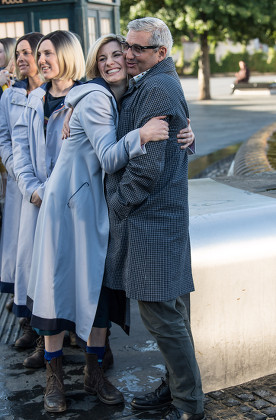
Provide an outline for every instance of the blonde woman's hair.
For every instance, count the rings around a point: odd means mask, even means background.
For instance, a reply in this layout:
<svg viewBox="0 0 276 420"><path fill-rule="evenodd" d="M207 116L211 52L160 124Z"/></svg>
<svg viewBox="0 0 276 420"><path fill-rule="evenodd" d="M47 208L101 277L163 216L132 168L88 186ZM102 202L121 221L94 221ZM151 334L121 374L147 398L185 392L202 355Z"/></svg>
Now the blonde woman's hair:
<svg viewBox="0 0 276 420"><path fill-rule="evenodd" d="M43 41L47 40L51 41L55 49L57 55L59 66L60 71L56 78L57 79L66 80L70 79L75 80L79 80L84 76L85 70L85 62L82 48L80 43L76 35L71 32L63 30L57 30L46 35L41 39L37 47L35 56L37 65L38 63L38 51Z"/></svg>
<svg viewBox="0 0 276 420"><path fill-rule="evenodd" d="M4 67L7 67L12 57L13 57L14 49L16 43L16 39L15 38L5 37L7 38L2 38L1 37L0 42L3 46L5 55L5 62Z"/></svg>
<svg viewBox="0 0 276 420"><path fill-rule="evenodd" d="M86 76L88 80L90 80L100 76L99 70L98 69L97 56L99 51L102 46L112 41L116 41L119 43L125 40L125 38L124 37L120 35L116 35L111 33L112 34L105 35L97 39L94 44L92 44L88 52L87 58L86 61Z"/></svg>

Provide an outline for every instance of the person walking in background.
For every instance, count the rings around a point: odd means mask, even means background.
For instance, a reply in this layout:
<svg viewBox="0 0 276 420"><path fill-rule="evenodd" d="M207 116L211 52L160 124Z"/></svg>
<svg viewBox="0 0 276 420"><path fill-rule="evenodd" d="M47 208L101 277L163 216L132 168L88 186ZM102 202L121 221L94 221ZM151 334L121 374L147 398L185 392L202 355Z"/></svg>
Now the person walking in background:
<svg viewBox="0 0 276 420"><path fill-rule="evenodd" d="M42 80L38 73L37 67L34 56L37 44L43 35L39 33L29 33L18 39L15 46L14 57L16 68L17 80L14 85L3 93L0 103L0 155L7 172L7 178L5 202L1 233L1 272L0 291L6 293L14 293L14 286L18 239L19 226L21 210L22 195L17 185L14 172L13 154L12 147L12 130L27 104L28 96L31 92L42 84ZM28 348L34 344L34 335L30 326L25 324L25 320L21 320L25 336L18 339L15 343L15 347ZM13 299L8 303L12 310Z"/></svg>
<svg viewBox="0 0 276 420"><path fill-rule="evenodd" d="M17 346L22 346L22 341L39 339L37 335L30 326L31 311L26 306L27 293L33 249L33 244L37 218L46 186L58 157L62 143L62 126L68 109L64 104L64 98L73 86L79 84L78 80L83 76L85 67L82 49L79 41L71 32L58 30L50 33L42 38L37 46L36 57L37 66L46 83L31 92L24 110L14 127L12 133L14 171L19 188L23 196L20 219L16 264L13 311L17 317L25 317L26 323L27 337L22 336ZM36 349L30 360L23 362L32 367L44 366L44 341L42 336L38 341Z"/></svg>
<svg viewBox="0 0 276 420"><path fill-rule="evenodd" d="M126 89L127 83L126 67L120 43L122 37L111 34L98 39L90 49L87 59L86 70L87 78L96 80L73 89L68 94L65 101L74 108L70 123L70 138L65 140L57 162L46 189L37 223L28 294L28 305L32 312L31 325L45 335L45 354L47 370L47 381L44 402L45 409L50 412L60 412L66 410L66 400L63 386L62 353L64 329L72 329L87 344L85 356L86 361L84 387L87 392L97 396L103 403L111 405L124 402L123 395L105 378L101 367L105 349L106 331L110 323L109 296L106 290L101 291L108 240L109 228L107 206L105 201L103 180L105 172L112 173L126 165L129 159L145 154L145 150L140 146L151 140L163 140L168 138L167 124L160 118L154 118L141 128L125 134L120 141L116 142L116 126L118 122L117 105Z"/></svg>
<svg viewBox="0 0 276 420"><path fill-rule="evenodd" d="M250 71L245 61L241 60L240 62L239 60L239 68L240 70L236 73L235 74L236 78L234 83L236 84L243 83L249 83Z"/></svg>
<svg viewBox="0 0 276 420"><path fill-rule="evenodd" d="M146 327L156 340L159 348L165 360L169 382L166 391L165 404L170 404L162 419L167 420L200 420L205 419L201 378L195 355L188 317L183 296L194 290L191 268L189 231L188 194L188 161L187 150L179 151L175 138L178 132L184 125L188 125L188 109L172 58L168 57L172 44L171 32L162 20L148 17L129 22L126 40L122 45L126 60L128 74L132 77L129 88L122 99L118 132L119 137L142 125L151 118L158 115L166 115L169 126L169 139L159 144L149 142L146 155L130 161L124 169L106 176L106 196L109 210L110 232L104 279L104 286L113 289L124 290L127 297L138 300L141 317ZM155 409L163 405L164 400L159 400L159 392L133 399L132 406L137 409Z"/></svg>

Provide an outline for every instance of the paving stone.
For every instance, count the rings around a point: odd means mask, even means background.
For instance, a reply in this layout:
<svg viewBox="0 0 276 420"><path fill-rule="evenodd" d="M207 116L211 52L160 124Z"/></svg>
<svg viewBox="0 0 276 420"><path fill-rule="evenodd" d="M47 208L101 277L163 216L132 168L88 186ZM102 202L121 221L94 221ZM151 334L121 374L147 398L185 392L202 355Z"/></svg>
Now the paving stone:
<svg viewBox="0 0 276 420"><path fill-rule="evenodd" d="M254 408L247 406L243 405L239 407L239 410L243 412L243 413L247 413L252 411L253 409Z"/></svg>
<svg viewBox="0 0 276 420"><path fill-rule="evenodd" d="M250 402L255 400L255 398L253 394L245 393L241 394L235 394L238 398L245 402Z"/></svg>
<svg viewBox="0 0 276 420"><path fill-rule="evenodd" d="M269 407L262 410L262 411L270 417L276 418L276 407Z"/></svg>
<svg viewBox="0 0 276 420"><path fill-rule="evenodd" d="M209 393L208 392L208 396L215 399L216 400L221 400L225 399L226 396L224 392L222 391L217 391Z"/></svg>
<svg viewBox="0 0 276 420"><path fill-rule="evenodd" d="M253 391L254 393L255 394L262 398L265 398L271 396L271 392L267 390L263 389L259 389L261 390L255 390Z"/></svg>
<svg viewBox="0 0 276 420"><path fill-rule="evenodd" d="M254 420L266 420L267 418L268 417L264 414L253 413L251 414L246 414L245 417L246 418Z"/></svg>
<svg viewBox="0 0 276 420"><path fill-rule="evenodd" d="M258 400L257 400L252 404L259 410L261 410L262 409L270 406L270 403L264 400L260 399Z"/></svg>
<svg viewBox="0 0 276 420"><path fill-rule="evenodd" d="M237 400L232 398L229 398L229 399L225 401L224 399L223 403L228 407L232 407L239 406L241 404L240 401Z"/></svg>
<svg viewBox="0 0 276 420"><path fill-rule="evenodd" d="M271 404L276 405L276 396L268 396L270 397L265 397L265 400L269 401Z"/></svg>

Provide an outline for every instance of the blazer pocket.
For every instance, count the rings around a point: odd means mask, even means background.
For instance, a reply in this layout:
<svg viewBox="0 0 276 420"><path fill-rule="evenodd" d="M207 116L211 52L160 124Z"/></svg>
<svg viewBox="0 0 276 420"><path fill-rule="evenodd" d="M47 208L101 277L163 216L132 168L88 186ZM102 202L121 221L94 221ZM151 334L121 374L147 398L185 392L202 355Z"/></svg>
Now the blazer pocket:
<svg viewBox="0 0 276 420"><path fill-rule="evenodd" d="M84 201L89 191L89 184L90 183L86 182L79 187L69 199L67 203L67 206L72 209L76 207L77 205L77 203L82 202Z"/></svg>

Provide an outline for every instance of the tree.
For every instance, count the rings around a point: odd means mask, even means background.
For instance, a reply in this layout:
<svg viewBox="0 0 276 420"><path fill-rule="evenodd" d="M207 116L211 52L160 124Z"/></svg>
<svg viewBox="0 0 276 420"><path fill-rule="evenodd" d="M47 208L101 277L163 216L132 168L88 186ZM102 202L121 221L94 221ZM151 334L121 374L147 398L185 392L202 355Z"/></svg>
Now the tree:
<svg viewBox="0 0 276 420"><path fill-rule="evenodd" d="M122 26L126 28L126 23L131 19L140 18L146 16L154 16L164 20L172 31L175 41L178 42L181 36L186 35L192 40L197 40L200 44L199 67L198 78L199 76L199 99L210 99L210 76L209 45L226 39L230 39L237 42L247 43L251 39L258 38L262 41L271 45L275 43L276 35L276 0L236 0L230 0L226 2L225 0L122 0L121 5Z"/></svg>

